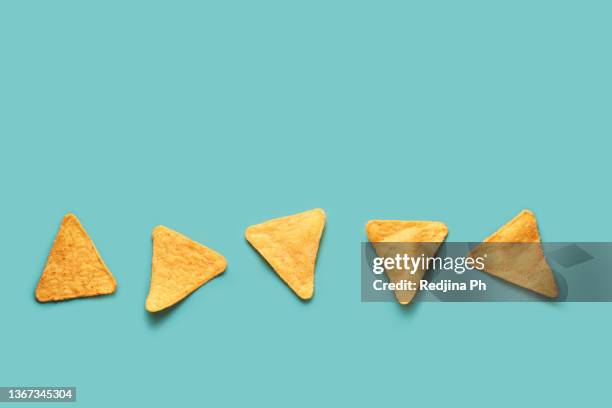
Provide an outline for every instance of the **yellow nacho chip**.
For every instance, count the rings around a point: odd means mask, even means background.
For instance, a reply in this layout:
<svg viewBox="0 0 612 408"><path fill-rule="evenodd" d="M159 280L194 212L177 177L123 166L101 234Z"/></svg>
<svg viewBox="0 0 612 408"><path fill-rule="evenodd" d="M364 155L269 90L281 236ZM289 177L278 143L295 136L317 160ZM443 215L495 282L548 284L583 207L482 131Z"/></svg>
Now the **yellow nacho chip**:
<svg viewBox="0 0 612 408"><path fill-rule="evenodd" d="M484 271L495 276L514 284L551 298L558 297L558 288L553 274L544 256L542 248L536 218L530 210L524 210L470 252L470 257L486 257Z"/></svg>
<svg viewBox="0 0 612 408"><path fill-rule="evenodd" d="M152 237L153 241L153 249L152 270L150 288L146 303L146 310L150 312L158 312L175 304L183 299L210 280L224 272L227 266L226 260L223 256L211 249L194 241L179 233L163 226L157 226L153 231Z"/></svg>
<svg viewBox="0 0 612 408"><path fill-rule="evenodd" d="M248 241L267 261L286 284L302 299L309 299L313 297L315 265L321 237L326 221L325 212L321 209L315 209L293 215L274 219L247 228L245 236Z"/></svg>
<svg viewBox="0 0 612 408"><path fill-rule="evenodd" d="M113 293L116 288L116 282L113 276L105 264L92 241L75 215L68 213L63 219L51 249L47 262L35 291L35 297L40 302L58 301L83 297L88 297Z"/></svg>
<svg viewBox="0 0 612 408"><path fill-rule="evenodd" d="M442 222L426 221L371 220L366 225L366 234L378 257L383 258L407 255L411 257L419 257L423 255L427 257L433 257L448 234L448 228ZM386 273L391 283L398 283L402 281L413 282L418 286L426 271L422 266L413 272L405 270L386 269ZM401 304L409 304L416 294L417 290L398 289L394 291L397 301Z"/></svg>

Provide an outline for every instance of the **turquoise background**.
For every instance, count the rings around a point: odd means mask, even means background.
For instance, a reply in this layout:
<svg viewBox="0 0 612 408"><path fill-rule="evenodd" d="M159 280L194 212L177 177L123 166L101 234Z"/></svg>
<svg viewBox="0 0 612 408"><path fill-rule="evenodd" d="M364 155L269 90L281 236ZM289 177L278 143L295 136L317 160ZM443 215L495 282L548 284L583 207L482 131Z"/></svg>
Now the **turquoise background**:
<svg viewBox="0 0 612 408"><path fill-rule="evenodd" d="M77 385L79 406L100 407L120 405L165 406L413 406L547 406L602 405L609 400L611 304L486 303L478 304L425 303L403 308L391 303L360 303L359 261L365 221L374 218L442 220L448 224L452 241L480 240L525 207L538 215L543 240L610 241L611 233L609 176L612 96L611 4L605 1L214 1L3 1L0 5L0 317L0 385ZM324 207L329 218L318 261L315 296L310 303L300 302L247 244L242 236L247 225L315 207ZM54 304L36 304L33 293L61 218L69 210L78 215L119 283L116 295ZM152 228L162 223L225 254L230 268L166 315L154 318L143 310L149 282Z"/></svg>

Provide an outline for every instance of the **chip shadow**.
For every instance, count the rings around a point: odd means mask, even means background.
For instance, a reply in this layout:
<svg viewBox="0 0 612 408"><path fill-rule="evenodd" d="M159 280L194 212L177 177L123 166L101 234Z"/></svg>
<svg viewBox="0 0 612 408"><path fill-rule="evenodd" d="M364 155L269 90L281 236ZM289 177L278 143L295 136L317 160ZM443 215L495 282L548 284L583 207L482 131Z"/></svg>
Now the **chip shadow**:
<svg viewBox="0 0 612 408"><path fill-rule="evenodd" d="M146 319L150 327L155 327L160 326L164 321L168 320L171 315L175 314L175 311L179 309L183 304L188 302L191 297L196 296L198 292L206 286L210 285L210 283L218 280L222 280L224 276L229 270L229 267L225 272L217 276L213 279L200 287L176 303L169 307L160 311L156 312L150 312L145 309Z"/></svg>
<svg viewBox="0 0 612 408"><path fill-rule="evenodd" d="M158 312L153 312L155 313L150 312L145 309L145 313L147 317L147 321L150 326L155 327L160 325L166 320L167 320L170 315L174 314L175 310L179 308L182 303L186 300L184 298L183 300L165 309Z"/></svg>
<svg viewBox="0 0 612 408"><path fill-rule="evenodd" d="M583 263L593 259L593 256L577 245L576 244L572 244L556 250L550 253L548 256L562 266L566 268L572 267Z"/></svg>

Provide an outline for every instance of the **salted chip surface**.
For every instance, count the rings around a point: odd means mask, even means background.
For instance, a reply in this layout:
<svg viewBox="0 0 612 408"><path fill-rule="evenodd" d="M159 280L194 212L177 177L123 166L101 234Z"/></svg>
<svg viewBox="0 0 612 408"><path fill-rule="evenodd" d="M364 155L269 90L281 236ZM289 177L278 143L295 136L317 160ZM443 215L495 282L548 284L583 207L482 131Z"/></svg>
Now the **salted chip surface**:
<svg viewBox="0 0 612 408"><path fill-rule="evenodd" d="M430 221L370 220L366 225L366 234L378 257L384 258L407 255L411 257L419 257L423 255L427 257L433 257L448 234L448 227L440 222ZM394 268L384 270L391 283L398 283L402 281L414 282L418 286L426 271L424 267L419 267L413 272L403 269L399 270ZM397 301L401 304L409 304L416 294L418 290L398 289L394 291Z"/></svg>
<svg viewBox="0 0 612 408"><path fill-rule="evenodd" d="M47 262L35 291L35 297L40 302L58 301L76 298L110 294L116 290L116 281L99 254L93 242L78 219L74 214L69 213L64 216L58 232L53 243Z"/></svg>
<svg viewBox="0 0 612 408"><path fill-rule="evenodd" d="M246 229L245 236L248 241L264 258L287 285L302 299L311 299L314 291L314 283L315 265L321 237L325 226L326 219L325 212L321 209L314 209L308 211L284 217L273 219L260 224L250 226Z"/></svg>
<svg viewBox="0 0 612 408"><path fill-rule="evenodd" d="M483 258L486 254L484 271L509 282L548 297L553 298L558 296L558 289L553 273L544 256L535 215L530 210L524 210L471 251L469 256Z"/></svg>
<svg viewBox="0 0 612 408"><path fill-rule="evenodd" d="M150 288L145 307L148 312L157 312L165 309L175 304L215 277L224 272L227 266L226 259L219 253L175 231L164 226L157 226L152 232L153 247L152 270Z"/></svg>

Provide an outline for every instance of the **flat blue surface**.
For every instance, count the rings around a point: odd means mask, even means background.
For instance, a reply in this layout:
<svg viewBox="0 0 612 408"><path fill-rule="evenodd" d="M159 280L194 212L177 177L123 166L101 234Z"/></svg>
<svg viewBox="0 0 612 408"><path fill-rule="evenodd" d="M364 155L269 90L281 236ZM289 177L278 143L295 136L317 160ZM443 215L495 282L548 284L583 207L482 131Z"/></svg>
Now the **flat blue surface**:
<svg viewBox="0 0 612 408"><path fill-rule="evenodd" d="M360 303L359 253L368 218L428 219L447 222L451 241L480 240L525 207L537 214L543 239L550 241L611 241L609 176L612 96L611 4L604 1L444 1L422 2L386 1L119 1L4 1L0 3L0 385L77 385L79 406L309 406L456 406L487 407L603 405L609 398L611 304L595 304L416 304L404 309L395 304ZM315 207L324 207L329 218L318 261L315 296L310 303L300 302L246 243L242 233L247 225ZM40 305L32 295L61 218L68 210L77 213L119 283L114 296ZM162 318L152 318L143 309L149 283L152 228L161 223L225 254L230 268Z"/></svg>

